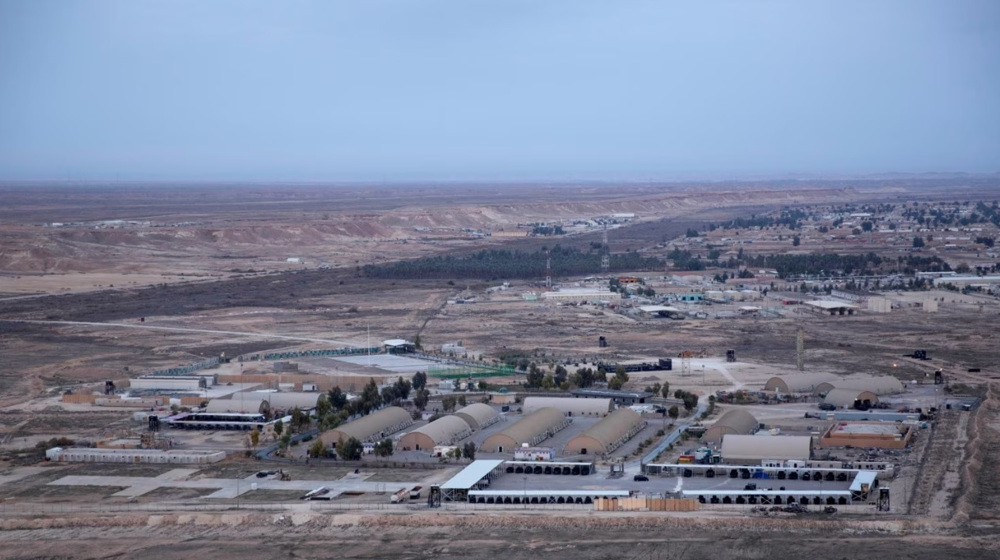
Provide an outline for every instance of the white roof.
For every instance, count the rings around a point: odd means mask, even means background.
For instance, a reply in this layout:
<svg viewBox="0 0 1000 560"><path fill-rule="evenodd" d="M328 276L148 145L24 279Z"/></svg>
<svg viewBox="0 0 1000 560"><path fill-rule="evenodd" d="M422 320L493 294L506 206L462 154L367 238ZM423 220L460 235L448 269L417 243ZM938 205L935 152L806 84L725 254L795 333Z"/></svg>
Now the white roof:
<svg viewBox="0 0 1000 560"><path fill-rule="evenodd" d="M647 306L640 306L639 309L644 312L648 313L669 312L677 312L681 311L677 308L672 306L652 305Z"/></svg>
<svg viewBox="0 0 1000 560"><path fill-rule="evenodd" d="M406 345L411 343L403 339L390 339L383 341L383 346L401 346Z"/></svg>
<svg viewBox="0 0 1000 560"><path fill-rule="evenodd" d="M469 496L500 497L514 497L518 496L541 497L555 496L586 497L628 497L631 492L622 490L517 490L474 490L469 492Z"/></svg>
<svg viewBox="0 0 1000 560"><path fill-rule="evenodd" d="M779 490L686 490L682 491L682 495L687 496L747 496L745 495L767 496L850 496L850 492L842 490L820 490L804 489L802 490L787 490L783 491Z"/></svg>
<svg viewBox="0 0 1000 560"><path fill-rule="evenodd" d="M554 408L564 414L579 415L606 415L610 412L612 403L610 398L592 398L556 397L532 397L524 398L522 409L524 416L545 408Z"/></svg>
<svg viewBox="0 0 1000 560"><path fill-rule="evenodd" d="M877 476L877 471L872 471L864 470L859 472L850 486L850 490L858 492L862 491L862 484L867 485L869 489L871 489Z"/></svg>
<svg viewBox="0 0 1000 560"><path fill-rule="evenodd" d="M829 310L829 309L852 308L858 308L858 306L853 304L843 302L827 300L815 300L813 301L804 302L808 305L814 306L823 309Z"/></svg>
<svg viewBox="0 0 1000 560"><path fill-rule="evenodd" d="M727 461L752 460L806 460L810 459L811 441L810 436L776 436L763 438L751 435L725 434L722 439L721 452L723 459Z"/></svg>
<svg viewBox="0 0 1000 560"><path fill-rule="evenodd" d="M440 487L443 489L468 490L480 481L496 468L502 464L504 460L475 460Z"/></svg>

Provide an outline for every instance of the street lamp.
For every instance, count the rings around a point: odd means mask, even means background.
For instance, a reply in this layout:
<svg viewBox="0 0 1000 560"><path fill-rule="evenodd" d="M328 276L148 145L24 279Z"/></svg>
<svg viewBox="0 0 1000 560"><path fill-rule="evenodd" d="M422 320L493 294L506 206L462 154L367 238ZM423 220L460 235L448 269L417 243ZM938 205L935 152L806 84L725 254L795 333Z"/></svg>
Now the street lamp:
<svg viewBox="0 0 1000 560"><path fill-rule="evenodd" d="M523 496L522 501L523 505L523 509L526 509L527 501L526 488L527 476L523 476Z"/></svg>

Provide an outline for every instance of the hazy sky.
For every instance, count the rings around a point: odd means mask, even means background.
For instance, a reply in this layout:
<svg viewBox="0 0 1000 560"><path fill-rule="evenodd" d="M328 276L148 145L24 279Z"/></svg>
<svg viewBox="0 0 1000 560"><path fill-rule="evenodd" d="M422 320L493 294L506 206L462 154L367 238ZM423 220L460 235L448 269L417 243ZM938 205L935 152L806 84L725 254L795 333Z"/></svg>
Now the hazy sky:
<svg viewBox="0 0 1000 560"><path fill-rule="evenodd" d="M1000 172L1000 0L654 1L525 0L185 1L98 1L0 0L0 180L42 179L367 181L372 180L666 179L770 174L953 171Z"/></svg>

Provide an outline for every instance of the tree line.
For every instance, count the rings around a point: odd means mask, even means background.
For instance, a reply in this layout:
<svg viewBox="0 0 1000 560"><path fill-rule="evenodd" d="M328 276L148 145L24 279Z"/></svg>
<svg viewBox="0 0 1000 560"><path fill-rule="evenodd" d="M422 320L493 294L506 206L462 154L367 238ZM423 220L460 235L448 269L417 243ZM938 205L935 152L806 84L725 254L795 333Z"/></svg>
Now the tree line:
<svg viewBox="0 0 1000 560"><path fill-rule="evenodd" d="M548 255L542 250L532 252L498 249L482 250L466 257L449 255L426 257L416 259L376 265L365 265L361 270L362 275L374 278L399 279L424 278L471 278L488 279L544 277L546 272L546 260L550 256L553 275L577 275L593 273L600 270L602 253L592 250L585 252L575 248L566 248L556 245ZM642 256L636 251L611 255L610 266L613 271L661 270L665 263L658 258Z"/></svg>

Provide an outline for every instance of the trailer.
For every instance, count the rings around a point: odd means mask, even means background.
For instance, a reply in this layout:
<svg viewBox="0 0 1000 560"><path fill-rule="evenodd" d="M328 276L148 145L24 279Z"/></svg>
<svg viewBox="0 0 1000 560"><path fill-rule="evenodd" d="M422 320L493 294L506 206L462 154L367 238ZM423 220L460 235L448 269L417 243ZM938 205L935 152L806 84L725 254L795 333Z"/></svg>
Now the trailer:
<svg viewBox="0 0 1000 560"><path fill-rule="evenodd" d="M406 500L409 494L409 488L402 488L397 491L392 495L391 499L391 503L398 503Z"/></svg>

